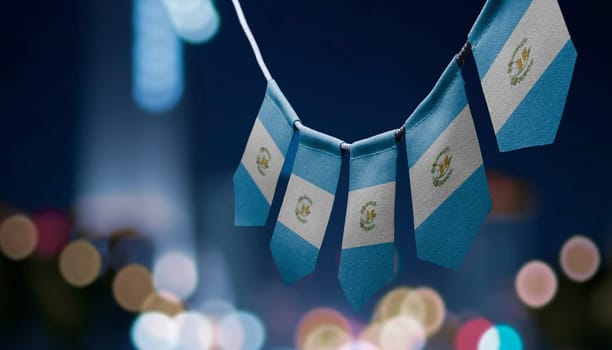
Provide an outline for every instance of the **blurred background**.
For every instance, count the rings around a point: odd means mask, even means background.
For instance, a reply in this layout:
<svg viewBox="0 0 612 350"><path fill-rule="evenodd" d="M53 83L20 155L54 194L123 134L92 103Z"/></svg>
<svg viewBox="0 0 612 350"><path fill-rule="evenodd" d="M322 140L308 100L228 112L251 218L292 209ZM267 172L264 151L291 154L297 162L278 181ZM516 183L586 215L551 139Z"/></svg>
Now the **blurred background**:
<svg viewBox="0 0 612 350"><path fill-rule="evenodd" d="M228 0L126 0L88 1L10 1L1 13L0 106L0 349L328 349L609 349L612 345L612 205L610 120L612 11L602 1L559 1L579 55L563 119L554 145L499 154L472 56L466 60L463 73L484 159L494 206L461 268L453 272L416 259L405 151L400 147L396 217L396 274L394 280L358 311L351 310L336 279L348 183L348 162L345 158L336 200L315 273L291 286L283 286L267 247L281 200L275 202L266 228L234 228L232 178L267 86ZM305 124L350 142L399 127L430 90L463 43L484 2L334 1L294 1L262 0L243 2L245 12L273 76ZM287 176L282 177L277 199L286 187Z"/></svg>

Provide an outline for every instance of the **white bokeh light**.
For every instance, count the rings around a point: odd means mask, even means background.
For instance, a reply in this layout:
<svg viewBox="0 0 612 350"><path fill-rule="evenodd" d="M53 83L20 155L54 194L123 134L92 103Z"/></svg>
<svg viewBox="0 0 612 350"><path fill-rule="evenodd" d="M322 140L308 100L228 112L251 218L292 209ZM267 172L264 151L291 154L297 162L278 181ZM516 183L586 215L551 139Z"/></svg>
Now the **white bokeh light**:
<svg viewBox="0 0 612 350"><path fill-rule="evenodd" d="M245 344L246 336L244 326L237 315L237 313L231 313L224 316L217 325L217 340L220 347L225 350L241 350Z"/></svg>
<svg viewBox="0 0 612 350"><path fill-rule="evenodd" d="M212 323L204 316L196 312L191 311L178 314L175 318L175 322L178 328L178 348L182 350L190 350L207 349L212 345L214 336Z"/></svg>
<svg viewBox="0 0 612 350"><path fill-rule="evenodd" d="M156 261L153 272L154 283L157 289L162 292L170 292L178 298L183 301L190 297L194 292L198 282L197 269L193 257L184 253L175 251L176 252L169 252L163 255Z"/></svg>
<svg viewBox="0 0 612 350"><path fill-rule="evenodd" d="M214 6L211 0L163 0L167 9L172 23L177 34L184 40L191 43L202 43L208 41L217 33L220 23L219 15Z"/></svg>
<svg viewBox="0 0 612 350"><path fill-rule="evenodd" d="M140 350L166 350L175 349L178 342L178 329L173 319L161 313L155 312L141 314L135 321L132 328L132 341L135 347Z"/></svg>

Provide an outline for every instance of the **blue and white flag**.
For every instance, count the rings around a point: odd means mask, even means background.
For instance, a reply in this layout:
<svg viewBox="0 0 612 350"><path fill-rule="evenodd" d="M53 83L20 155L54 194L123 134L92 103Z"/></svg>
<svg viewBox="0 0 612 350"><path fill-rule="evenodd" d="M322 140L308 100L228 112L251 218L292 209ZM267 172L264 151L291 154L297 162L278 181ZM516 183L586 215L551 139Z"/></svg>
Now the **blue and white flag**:
<svg viewBox="0 0 612 350"><path fill-rule="evenodd" d="M483 90L500 150L507 151L554 142L563 111L577 55L564 21L561 11L556 0L488 0L469 34L469 38L479 73Z"/></svg>
<svg viewBox="0 0 612 350"><path fill-rule="evenodd" d="M458 268L471 245L485 217L491 208L491 203L479 145L465 91L460 68L454 59L447 68L428 97L421 103L406 122L406 146L408 159L417 256L421 259L449 268Z"/></svg>
<svg viewBox="0 0 612 350"><path fill-rule="evenodd" d="M299 141L293 169L270 244L271 251L283 280L288 284L295 282L314 271L320 249L331 213L342 163L340 146L342 141L303 126L299 132Z"/></svg>
<svg viewBox="0 0 612 350"><path fill-rule="evenodd" d="M354 309L358 308L389 281L393 275L394 218L396 186L397 148L395 131L390 131L352 144L350 150L350 175L348 200L339 270L339 281L348 300Z"/></svg>
<svg viewBox="0 0 612 350"><path fill-rule="evenodd" d="M251 132L240 164L234 175L235 211L235 224L239 226L262 226L266 224L269 211L276 190L277 184L294 132L294 123L299 119L275 82L271 79L268 83L265 97Z"/></svg>

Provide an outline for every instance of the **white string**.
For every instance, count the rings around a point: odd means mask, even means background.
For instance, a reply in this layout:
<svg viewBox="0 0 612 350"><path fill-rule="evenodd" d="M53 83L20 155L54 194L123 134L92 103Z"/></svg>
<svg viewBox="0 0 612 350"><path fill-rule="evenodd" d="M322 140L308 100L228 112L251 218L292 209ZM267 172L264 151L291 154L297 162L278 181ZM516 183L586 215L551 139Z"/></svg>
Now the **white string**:
<svg viewBox="0 0 612 350"><path fill-rule="evenodd" d="M234 7L243 30L251 46L259 66L263 74L268 81L272 80L271 75L264 61L258 46L252 33L249 27L240 4L239 0L232 0Z"/></svg>

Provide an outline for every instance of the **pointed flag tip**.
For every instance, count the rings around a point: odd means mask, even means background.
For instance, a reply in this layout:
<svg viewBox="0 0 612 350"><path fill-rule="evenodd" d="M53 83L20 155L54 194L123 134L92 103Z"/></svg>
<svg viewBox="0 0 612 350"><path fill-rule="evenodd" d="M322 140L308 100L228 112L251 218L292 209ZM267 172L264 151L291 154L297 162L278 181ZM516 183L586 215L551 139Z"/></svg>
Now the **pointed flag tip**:
<svg viewBox="0 0 612 350"><path fill-rule="evenodd" d="M314 272L319 252L320 251L308 242L279 222L277 222L270 244L270 250L282 280L287 285L293 284L308 275Z"/></svg>

